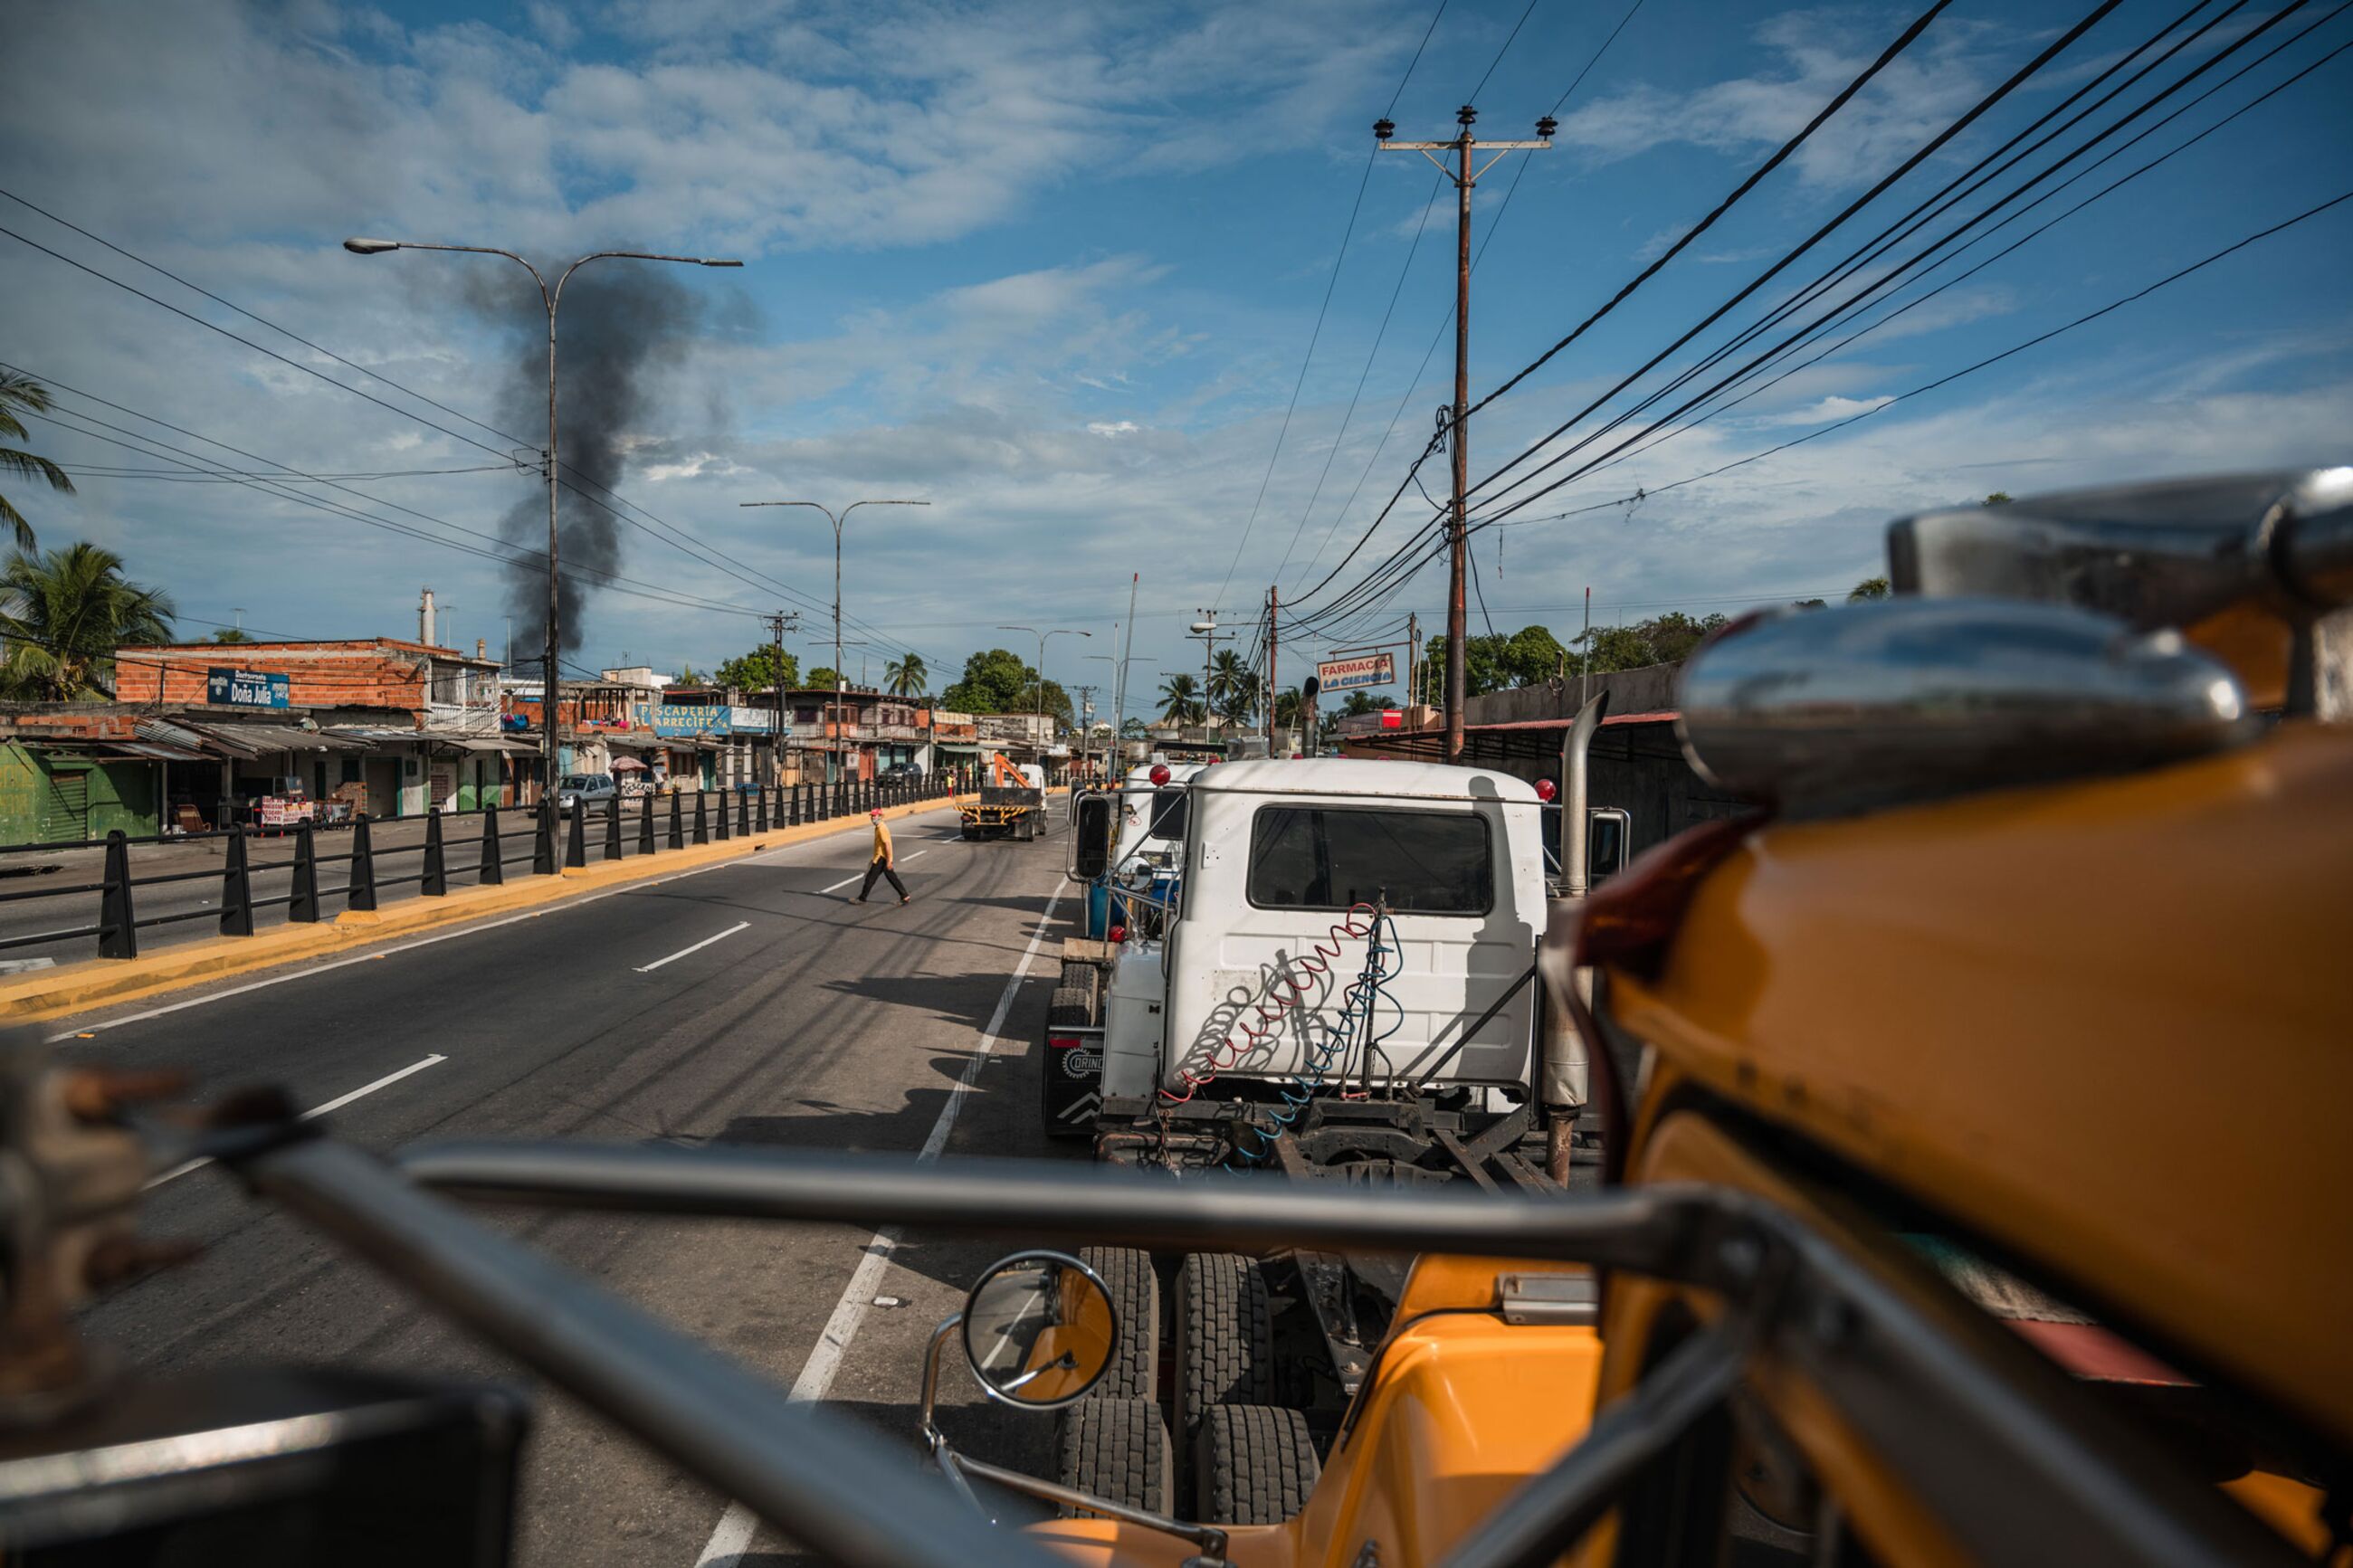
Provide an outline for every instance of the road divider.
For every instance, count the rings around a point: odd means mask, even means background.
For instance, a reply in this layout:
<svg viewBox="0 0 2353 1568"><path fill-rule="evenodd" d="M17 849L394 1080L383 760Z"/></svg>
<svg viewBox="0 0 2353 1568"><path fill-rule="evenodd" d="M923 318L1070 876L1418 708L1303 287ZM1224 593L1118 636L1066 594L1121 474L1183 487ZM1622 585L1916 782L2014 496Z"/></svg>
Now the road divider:
<svg viewBox="0 0 2353 1568"><path fill-rule="evenodd" d="M277 968L442 928L576 900L588 894L634 883L654 881L797 844L868 829L864 817L842 817L745 835L667 853L563 868L561 873L483 887L452 889L442 897L409 899L385 909L349 911L327 921L268 928L251 936L214 938L181 944L129 959L97 959L0 979L0 1023L37 1023L62 1018L220 979ZM882 808L886 817L897 818L953 808L947 801L927 800Z"/></svg>

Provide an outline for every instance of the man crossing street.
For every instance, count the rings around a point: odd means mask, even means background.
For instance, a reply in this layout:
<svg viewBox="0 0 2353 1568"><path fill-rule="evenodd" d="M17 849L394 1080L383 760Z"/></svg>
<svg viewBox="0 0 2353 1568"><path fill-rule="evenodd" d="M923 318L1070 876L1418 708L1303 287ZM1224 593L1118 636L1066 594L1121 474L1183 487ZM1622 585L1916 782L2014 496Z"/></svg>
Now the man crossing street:
<svg viewBox="0 0 2353 1568"><path fill-rule="evenodd" d="M877 808L870 813L874 834L872 853L857 901L865 903L878 877L887 879L891 886L898 894L901 905L910 903L910 896L895 871L895 858L890 832L884 821L881 809Z"/></svg>

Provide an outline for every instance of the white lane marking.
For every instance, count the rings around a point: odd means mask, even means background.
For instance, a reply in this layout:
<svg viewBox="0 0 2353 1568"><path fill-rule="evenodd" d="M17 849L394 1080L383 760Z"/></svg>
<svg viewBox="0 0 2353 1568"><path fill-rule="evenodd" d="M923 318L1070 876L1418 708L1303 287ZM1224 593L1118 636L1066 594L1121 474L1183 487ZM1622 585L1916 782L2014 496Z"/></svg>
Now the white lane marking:
<svg viewBox="0 0 2353 1568"><path fill-rule="evenodd" d="M328 1114L448 1058L437 1053L327 1102L302 1112L300 1120L306 1121ZM201 1159L185 1163L148 1181L144 1185L147 1190L157 1187L210 1162Z"/></svg>
<svg viewBox="0 0 2353 1568"><path fill-rule="evenodd" d="M821 838L785 846L741 859L721 861L664 877L650 879L494 920L462 923L449 931L396 946L343 959L306 966L241 985L113 1018L83 1024L47 1037L47 1043L63 1042L102 1030L146 1020L360 963L396 956L417 949L517 923L715 871L764 863L830 841Z"/></svg>
<svg viewBox="0 0 2353 1568"><path fill-rule="evenodd" d="M865 873L860 872L819 890L822 893L831 893L860 880Z"/></svg>
<svg viewBox="0 0 2353 1568"><path fill-rule="evenodd" d="M928 850L919 850L909 855L899 858L902 860L911 861L914 858L920 858L924 854L928 853Z"/></svg>
<svg viewBox="0 0 2353 1568"><path fill-rule="evenodd" d="M679 959L706 948L749 927L749 921L742 921L714 935L658 960L648 965L637 967L637 972L642 973L653 972Z"/></svg>
<svg viewBox="0 0 2353 1568"><path fill-rule="evenodd" d="M882 1272L902 1236L897 1227L885 1227L873 1234L788 1394L792 1402L818 1402L826 1396L846 1352L875 1296ZM1024 981L1068 878L1058 883L960 1078L947 1098L917 1159L934 1161L944 1148L962 1103L991 1054L1017 994ZM696 1568L736 1568L758 1530L759 1518L740 1502L731 1502L696 1562Z"/></svg>

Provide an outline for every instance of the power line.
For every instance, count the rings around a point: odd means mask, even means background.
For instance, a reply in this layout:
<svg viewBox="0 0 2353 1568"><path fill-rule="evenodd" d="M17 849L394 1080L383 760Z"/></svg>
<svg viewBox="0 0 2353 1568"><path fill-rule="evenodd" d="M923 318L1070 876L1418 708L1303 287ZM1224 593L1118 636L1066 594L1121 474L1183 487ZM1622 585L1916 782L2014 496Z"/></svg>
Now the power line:
<svg viewBox="0 0 2353 1568"><path fill-rule="evenodd" d="M451 438L511 461L511 454L337 379L9 228L0 225L0 233L88 274L301 373ZM558 459L558 468L596 488L640 514L664 531L659 533L566 479L558 483L582 500L719 571L765 593L774 591L812 608L818 603L670 524L617 490ZM541 448L405 386L276 323L11 192L0 188L0 195L87 238L315 352L458 418L535 452ZM881 636L881 627L866 626Z"/></svg>
<svg viewBox="0 0 2353 1568"><path fill-rule="evenodd" d="M1581 337L1708 230L1798 150L1866 85L1915 41L1952 0L1936 0L1859 74L1817 111L1810 121L1753 171L1697 223L1570 331L1473 405L1473 414L1501 397Z"/></svg>
<svg viewBox="0 0 2353 1568"><path fill-rule="evenodd" d="M2124 297L1978 361L1889 398L1886 402L1736 461L1666 484L1646 487L1639 493L1649 497L1730 472L1871 418L1887 408L1940 388L2115 312L2257 243L2353 200L2352 189L2295 216L2249 235ZM1623 497L1559 513L1563 519L1620 505L1632 497ZM1562 479L1517 503L1522 506L1569 480ZM1504 513L1474 524L1472 531L1499 524Z"/></svg>
<svg viewBox="0 0 2353 1568"><path fill-rule="evenodd" d="M1368 152L1346 223L1302 363L1260 487L1216 601L1221 604L1245 551L1288 433L1345 258L1375 162L1376 150ZM1442 0L1401 79L1392 103L1400 96L1447 2Z"/></svg>
<svg viewBox="0 0 2353 1568"><path fill-rule="evenodd" d="M53 409L38 416L67 430L167 463L191 458L180 466L339 516L509 565L545 563L544 554L353 489L343 483L289 468L287 472L434 524L485 542L510 554L488 551L287 488L287 480L239 479L197 454L74 409ZM606 580L582 584L685 607L756 616L760 613L723 602L681 595L660 586L590 567L560 567L557 575L575 578L575 572ZM270 459L11 364L10 369L32 375L55 390L195 439L255 462L277 466Z"/></svg>
<svg viewBox="0 0 2353 1568"><path fill-rule="evenodd" d="M1483 488L1512 470L1732 310L2015 90L2121 4L2121 0L2102 0L2094 8L1890 172L1699 321L1579 412L1489 475L1477 488Z"/></svg>
<svg viewBox="0 0 2353 1568"><path fill-rule="evenodd" d="M1620 460L1654 433L1788 353L1834 331L1842 320L1852 320L1872 302L1873 297L1892 282L1900 282L1922 258L1936 252L2102 142L2238 49L2251 44L2263 31L2259 28L2242 37L2216 57L2102 131L2005 196L1968 218L1918 256L1883 275L1871 285L1802 326L1778 343L1659 416L1642 429L1575 468L1567 478L1577 478ZM2340 46L2183 143L2118 179L2091 197L2042 224L2006 247L1816 355L1785 370L1707 414L1641 447L1643 451L1744 401L1838 351L2003 258L2052 226L2152 169L2327 63L2344 48ZM2129 148L2265 62L2353 5L2353 0L2348 0L2336 10L2280 44L2119 146L2089 166L1969 243L1975 245L2091 172ZM1536 475L1554 468L1608 434L1686 383L1699 372L1719 362L1731 349L1751 339L1766 323L1761 321L1647 396L1513 483L1509 489L1520 489ZM1961 253L1956 250L1934 264L1939 268ZM1499 495L1486 498L1491 506L1503 498ZM1495 512L1489 515L1501 516L1507 512Z"/></svg>

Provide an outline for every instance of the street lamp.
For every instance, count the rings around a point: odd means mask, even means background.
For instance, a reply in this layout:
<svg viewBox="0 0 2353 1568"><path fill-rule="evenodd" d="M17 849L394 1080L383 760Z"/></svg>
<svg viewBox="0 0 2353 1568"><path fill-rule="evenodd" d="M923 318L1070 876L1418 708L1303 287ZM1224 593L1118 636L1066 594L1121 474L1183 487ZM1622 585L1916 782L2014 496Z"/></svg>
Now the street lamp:
<svg viewBox="0 0 2353 1568"><path fill-rule="evenodd" d="M928 500L859 500L843 508L839 514L820 503L803 500L738 503L743 508L780 507L801 507L818 510L829 518L836 540L833 606L835 660L835 686L834 723L839 727L843 721L844 689L842 650L841 589L842 530L849 514L863 505L929 506ZM835 770L828 782L838 782L840 732L837 728L835 751L828 757L829 769Z"/></svg>
<svg viewBox="0 0 2353 1568"><path fill-rule="evenodd" d="M1042 702L1043 664L1047 641L1054 635L1075 635L1091 638L1092 633L1074 628L1060 628L1041 629L1025 626L999 626L995 629L1028 632L1039 637L1039 653L1037 667L1037 714L1040 721L1044 719ZM1045 749L1041 741L1039 746L1041 766Z"/></svg>
<svg viewBox="0 0 2353 1568"><path fill-rule="evenodd" d="M548 605L543 691L543 799L553 798L558 777L557 742L559 625L557 493L559 483L556 369L556 319L562 290L572 273L590 261L602 258L632 258L717 268L741 268L741 260L613 250L596 252L578 258L565 268L552 291L537 268L514 252L496 247L441 244L354 237L343 241L345 250L364 257L405 249L487 254L504 257L526 268L540 289L548 325L548 435L545 457L548 508L547 571Z"/></svg>

